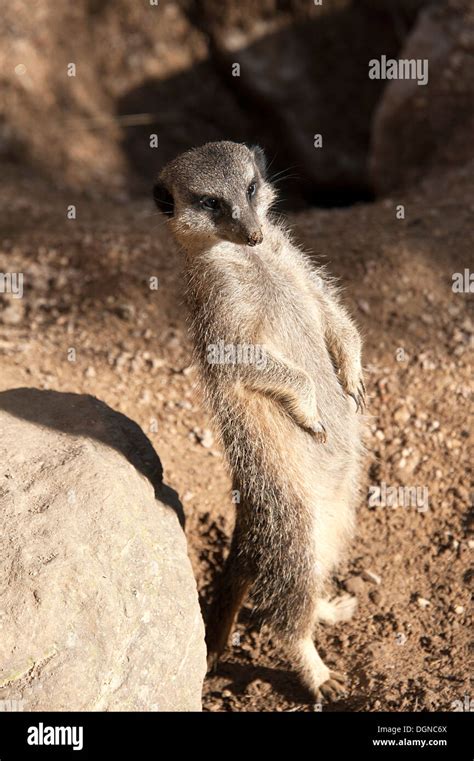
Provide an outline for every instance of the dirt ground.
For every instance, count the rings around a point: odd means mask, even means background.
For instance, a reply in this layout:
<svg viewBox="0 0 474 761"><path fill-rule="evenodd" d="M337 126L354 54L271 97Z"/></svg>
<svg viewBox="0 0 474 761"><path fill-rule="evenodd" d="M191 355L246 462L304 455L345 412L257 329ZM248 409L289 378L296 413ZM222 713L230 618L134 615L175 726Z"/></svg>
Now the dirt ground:
<svg viewBox="0 0 474 761"><path fill-rule="evenodd" d="M348 711L459 710L473 694L468 682L469 592L473 576L468 557L473 548L471 458L473 294L452 292L452 274L473 265L473 165L434 178L408 195L344 209L313 210L291 217L296 237L341 280L348 305L365 334L364 360L369 398L367 482L358 507L358 532L347 562L335 580L333 591L357 593L359 608L352 622L322 629L317 638L322 655L332 667L348 672L352 686L348 697L323 709ZM28 386L93 394L139 423L152 441L162 461L166 482L178 491L184 505L189 549L204 607L208 602L213 574L220 568L234 521L226 466L199 403L180 287L179 260L159 216L147 199L130 201L123 195L114 202L69 196L20 169L5 168L0 189L0 272L24 272L25 299L4 296L0 319L1 389ZM205 682L205 711L312 711L310 701L276 644L254 626L249 603L240 614L231 645L216 674ZM368 488L384 484L388 487L417 487L424 500L398 507L369 505ZM396 219L396 204L405 204L405 219ZM69 204L75 204L77 219L66 218ZM150 288L150 278L159 278L159 289Z"/></svg>

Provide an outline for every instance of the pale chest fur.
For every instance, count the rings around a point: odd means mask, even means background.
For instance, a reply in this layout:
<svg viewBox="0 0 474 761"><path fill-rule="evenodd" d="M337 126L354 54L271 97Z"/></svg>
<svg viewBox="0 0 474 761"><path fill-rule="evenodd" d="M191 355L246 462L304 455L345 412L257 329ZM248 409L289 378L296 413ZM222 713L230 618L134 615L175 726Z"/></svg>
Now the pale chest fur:
<svg viewBox="0 0 474 761"><path fill-rule="evenodd" d="M255 255L248 268L247 279L250 285L244 297L254 294L260 295L252 301L259 319L256 334L259 342L273 347L300 366L310 369L321 362L321 354L326 355L329 362L324 340L324 327L318 301L317 288L309 275L306 265L301 261L299 252L295 251L289 242L283 239L269 251L264 249L261 254Z"/></svg>

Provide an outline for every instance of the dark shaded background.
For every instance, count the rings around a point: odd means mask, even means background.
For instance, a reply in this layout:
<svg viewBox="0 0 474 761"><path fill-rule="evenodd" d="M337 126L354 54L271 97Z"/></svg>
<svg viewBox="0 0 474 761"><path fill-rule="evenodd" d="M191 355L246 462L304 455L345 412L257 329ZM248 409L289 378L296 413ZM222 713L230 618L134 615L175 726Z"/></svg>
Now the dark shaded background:
<svg viewBox="0 0 474 761"><path fill-rule="evenodd" d="M147 0L80 0L73 4L59 4L50 0L13 0L6 6L0 36L0 154L3 159L28 165L62 185L94 194L148 194L153 176L167 160L191 146L222 138L259 143L266 149L275 176L286 175L284 201L287 207L300 208L305 205L338 206L369 199L420 176L449 142L451 153L442 160L462 161L468 149L469 131L473 124L472 41L469 0L332 0L319 6L308 0L160 0L156 7ZM408 43L410 56L430 57L430 82L426 88L411 82L388 82L368 79L369 59L405 55ZM465 60L453 60L458 69L454 84L445 73L449 55L465 56ZM314 134L323 135L323 149L313 147ZM150 134L158 135L158 148L150 148ZM76 77L66 75L70 63L76 65ZM235 63L240 64L240 77L232 74Z"/></svg>

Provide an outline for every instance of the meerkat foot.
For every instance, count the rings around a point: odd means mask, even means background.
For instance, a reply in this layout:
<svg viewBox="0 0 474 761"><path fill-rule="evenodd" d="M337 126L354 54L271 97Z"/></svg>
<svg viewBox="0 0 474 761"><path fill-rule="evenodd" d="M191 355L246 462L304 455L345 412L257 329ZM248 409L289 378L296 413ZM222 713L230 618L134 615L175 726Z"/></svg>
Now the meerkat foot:
<svg viewBox="0 0 474 761"><path fill-rule="evenodd" d="M317 605L317 618L319 622L327 624L334 624L341 622L349 621L353 616L356 610L358 602L356 597L348 594L344 594L330 600L328 599L319 599Z"/></svg>
<svg viewBox="0 0 474 761"><path fill-rule="evenodd" d="M221 653L214 651L210 651L207 656L207 673L209 674L214 673L217 669Z"/></svg>
<svg viewBox="0 0 474 761"><path fill-rule="evenodd" d="M326 700L335 701L347 693L347 679L345 675L338 673L340 672L329 671L329 676L327 680L320 685L315 692L315 698L317 703L321 703Z"/></svg>
<svg viewBox="0 0 474 761"><path fill-rule="evenodd" d="M297 666L303 682L312 694L316 702L320 703L325 699L335 700L343 693L347 691L347 686L346 677L339 673L330 670L322 660L315 647L312 637L303 639L299 643L296 653L298 661Z"/></svg>

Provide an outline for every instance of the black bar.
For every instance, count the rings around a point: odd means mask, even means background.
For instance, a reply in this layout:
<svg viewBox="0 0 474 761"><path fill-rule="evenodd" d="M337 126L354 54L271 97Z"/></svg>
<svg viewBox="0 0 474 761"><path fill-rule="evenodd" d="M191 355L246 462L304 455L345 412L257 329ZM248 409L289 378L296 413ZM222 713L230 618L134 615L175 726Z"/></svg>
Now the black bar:
<svg viewBox="0 0 474 761"><path fill-rule="evenodd" d="M158 758L170 752L177 755L185 749L213 757L226 755L229 750L233 756L240 752L255 758L260 752L265 759L272 752L307 753L317 759L353 757L403 759L433 759L448 758L457 761L472 761L472 716L469 712L448 713L257 713L26 713L0 713L0 761L17 761L24 758L94 759L131 757L146 758ZM32 741L70 741L71 745L33 745L28 743L28 737Z"/></svg>

